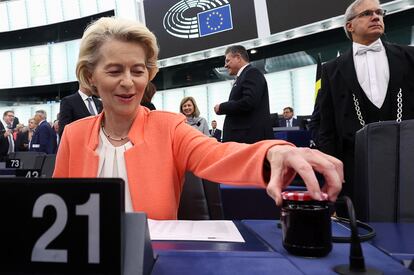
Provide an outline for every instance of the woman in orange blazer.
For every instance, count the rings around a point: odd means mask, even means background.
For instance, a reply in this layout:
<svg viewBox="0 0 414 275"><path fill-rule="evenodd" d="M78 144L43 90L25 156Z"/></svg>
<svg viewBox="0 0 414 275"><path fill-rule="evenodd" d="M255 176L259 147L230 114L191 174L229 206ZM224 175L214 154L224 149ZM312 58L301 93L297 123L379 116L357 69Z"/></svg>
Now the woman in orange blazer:
<svg viewBox="0 0 414 275"><path fill-rule="evenodd" d="M54 177L122 177L126 183L125 211L144 211L151 219L176 219L184 173L187 169L200 177L216 182L239 185L252 185L266 187L269 195L274 198L277 204L281 205L281 190L287 186L298 171L314 199L321 199L321 192L327 192L329 200L335 200L340 190L343 177L342 163L336 159L315 150L295 148L290 144L283 141L264 141L251 145L230 142L224 144L206 136L185 123L185 117L179 114L160 111L151 111L139 105L148 81L153 79L158 70L157 65L158 48L155 36L144 26L137 22L112 18L101 18L87 28L82 38L76 72L80 84L88 88L101 97L104 110L99 116L84 118L66 126L57 155ZM326 178L326 185L320 190L313 169L320 171Z"/></svg>

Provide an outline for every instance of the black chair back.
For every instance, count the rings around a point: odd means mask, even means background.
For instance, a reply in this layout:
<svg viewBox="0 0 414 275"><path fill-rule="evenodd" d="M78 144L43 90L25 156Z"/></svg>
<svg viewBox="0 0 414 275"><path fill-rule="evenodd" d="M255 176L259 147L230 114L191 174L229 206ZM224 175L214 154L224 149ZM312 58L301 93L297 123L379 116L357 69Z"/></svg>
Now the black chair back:
<svg viewBox="0 0 414 275"><path fill-rule="evenodd" d="M41 172L42 177L51 178L53 174L55 165L56 155L54 154L49 154L45 156L44 159L42 167Z"/></svg>
<svg viewBox="0 0 414 275"><path fill-rule="evenodd" d="M408 120L400 123L389 121L373 123L368 125L356 133L355 154L355 171L354 190L355 195L354 202L358 219L373 222L414 222L414 186L413 181L414 175L414 171L412 167L414 162L414 120Z"/></svg>
<svg viewBox="0 0 414 275"><path fill-rule="evenodd" d="M43 159L46 154L43 152L23 151L17 151L19 152L14 152L9 154L9 159L20 159L21 163L21 169L42 169Z"/></svg>
<svg viewBox="0 0 414 275"><path fill-rule="evenodd" d="M178 212L178 219L183 220L208 220L212 219L217 220L224 218L221 201L220 190L219 184L203 180L190 172L186 172L185 176L185 180L181 194L180 202Z"/></svg>

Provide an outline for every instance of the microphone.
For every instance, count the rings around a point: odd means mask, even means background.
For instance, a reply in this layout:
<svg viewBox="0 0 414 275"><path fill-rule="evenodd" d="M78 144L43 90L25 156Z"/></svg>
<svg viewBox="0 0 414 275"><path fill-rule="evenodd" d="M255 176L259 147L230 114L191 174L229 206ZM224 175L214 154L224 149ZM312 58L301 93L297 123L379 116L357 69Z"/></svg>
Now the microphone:
<svg viewBox="0 0 414 275"><path fill-rule="evenodd" d="M352 274L368 274L370 275L383 274L382 272L376 269L370 267L366 267L361 246L361 241L358 232L357 222L356 220L354 208L352 202L348 196L342 196L346 204L350 221L351 237L349 264L339 265L334 267L334 271L339 274L349 275Z"/></svg>

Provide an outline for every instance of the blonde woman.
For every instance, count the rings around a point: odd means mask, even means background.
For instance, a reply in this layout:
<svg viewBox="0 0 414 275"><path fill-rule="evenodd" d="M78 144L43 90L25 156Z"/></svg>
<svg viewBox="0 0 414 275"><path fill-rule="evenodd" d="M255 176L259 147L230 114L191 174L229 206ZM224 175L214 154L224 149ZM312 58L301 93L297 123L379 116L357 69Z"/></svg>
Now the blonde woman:
<svg viewBox="0 0 414 275"><path fill-rule="evenodd" d="M183 98L180 104L180 112L186 116L188 124L202 132L204 134L208 136L209 136L209 130L207 122L203 117L200 117L200 112L196 103L195 99L192 97L187 97Z"/></svg>

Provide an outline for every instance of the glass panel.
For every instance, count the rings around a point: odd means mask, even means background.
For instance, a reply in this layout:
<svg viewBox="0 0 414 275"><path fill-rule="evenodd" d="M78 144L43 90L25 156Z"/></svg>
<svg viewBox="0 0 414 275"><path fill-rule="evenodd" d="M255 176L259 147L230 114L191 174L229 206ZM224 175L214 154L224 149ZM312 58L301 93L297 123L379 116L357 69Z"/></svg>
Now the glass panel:
<svg viewBox="0 0 414 275"><path fill-rule="evenodd" d="M66 44L68 43L57 43L55 44L51 44L50 46L51 56L50 54L51 60L51 77L52 83L56 83L69 81L68 80L68 72L66 50Z"/></svg>
<svg viewBox="0 0 414 275"><path fill-rule="evenodd" d="M228 101L233 82L234 81L225 81L221 82L215 83L207 85L208 93L208 118L209 128L211 128L211 120L217 120L217 129L223 129L223 125L225 117L225 115L219 115L215 114L214 110L214 106L217 104Z"/></svg>
<svg viewBox="0 0 414 275"><path fill-rule="evenodd" d="M13 87L17 87L30 86L31 84L31 71L30 56L30 52L29 48L23 48L21 49L17 49L12 51L12 61L13 83Z"/></svg>
<svg viewBox="0 0 414 275"><path fill-rule="evenodd" d="M134 20L138 20L139 19L137 13L135 0L116 0L116 16L123 18Z"/></svg>
<svg viewBox="0 0 414 275"><path fill-rule="evenodd" d="M9 51L0 51L0 57L1 71L0 84L0 88L7 88L12 87L12 71L11 52Z"/></svg>
<svg viewBox="0 0 414 275"><path fill-rule="evenodd" d="M69 20L78 18L82 17L80 15L79 3L78 0L65 0L62 2L63 6L63 14L64 20Z"/></svg>
<svg viewBox="0 0 414 275"><path fill-rule="evenodd" d="M115 0L97 0L98 10L100 12L102 12L110 10L114 10L115 8Z"/></svg>
<svg viewBox="0 0 414 275"><path fill-rule="evenodd" d="M291 73L288 71L283 71L281 72L271 73L265 75L268 84L270 112L275 113L282 114L284 108L288 106L293 106L292 94L292 90Z"/></svg>
<svg viewBox="0 0 414 275"><path fill-rule="evenodd" d="M53 122L58 118L58 114L60 109L60 103L52 102L54 103L50 103L51 107L51 111L50 118L49 117L48 121Z"/></svg>
<svg viewBox="0 0 414 275"><path fill-rule="evenodd" d="M44 46L34 47L32 47L30 53L31 51L31 71L32 85L50 84L49 61L49 50L47 45Z"/></svg>
<svg viewBox="0 0 414 275"><path fill-rule="evenodd" d="M46 16L44 2L43 0L29 0L31 1L26 1L28 17L28 26L31 27L43 25L47 24L46 23Z"/></svg>
<svg viewBox="0 0 414 275"><path fill-rule="evenodd" d="M80 9L81 13L81 17L83 17L94 14L98 13L96 1L94 0L79 0Z"/></svg>
<svg viewBox="0 0 414 275"><path fill-rule="evenodd" d="M28 124L28 120L34 116L34 114L32 114L32 105L21 105L19 106L13 106L12 110L13 109L15 113L15 116L18 117L19 121L19 123L24 124L26 127Z"/></svg>
<svg viewBox="0 0 414 275"><path fill-rule="evenodd" d="M72 81L77 79L76 78L76 64L78 57L80 42L80 40L75 40L67 43L66 47L67 55L67 70L68 80Z"/></svg>
<svg viewBox="0 0 414 275"><path fill-rule="evenodd" d="M294 112L295 116L298 115L311 115L313 111L314 107L315 97L315 87L316 69L316 65L312 65L310 66L303 67L292 71L293 81L293 92Z"/></svg>
<svg viewBox="0 0 414 275"><path fill-rule="evenodd" d="M411 42L411 45L414 46L414 26L412 26Z"/></svg>
<svg viewBox="0 0 414 275"><path fill-rule="evenodd" d="M201 85L203 86L197 86L186 88L184 94L187 98L187 96L192 96L195 100L200 112L200 116L208 120L208 109L207 94L207 90L205 85Z"/></svg>
<svg viewBox="0 0 414 275"><path fill-rule="evenodd" d="M14 30L17 29L27 28L28 26L27 20L26 9L25 1L11 1L7 2L9 14L10 22L10 29Z"/></svg>
<svg viewBox="0 0 414 275"><path fill-rule="evenodd" d="M61 1L53 0L45 0L46 8L47 20L48 24L50 24L58 22L63 21L63 13Z"/></svg>
<svg viewBox="0 0 414 275"><path fill-rule="evenodd" d="M151 102L153 103L157 110L163 110L163 93L161 92L156 92Z"/></svg>
<svg viewBox="0 0 414 275"><path fill-rule="evenodd" d="M184 96L184 90L182 89L175 89L173 90L163 91L164 96L163 97L163 106L164 106L163 110L177 113L181 113L179 111L180 107L180 103L182 99Z"/></svg>
<svg viewBox="0 0 414 275"><path fill-rule="evenodd" d="M2 32L10 30L9 26L7 8L7 2L4 2L0 3L0 32Z"/></svg>

